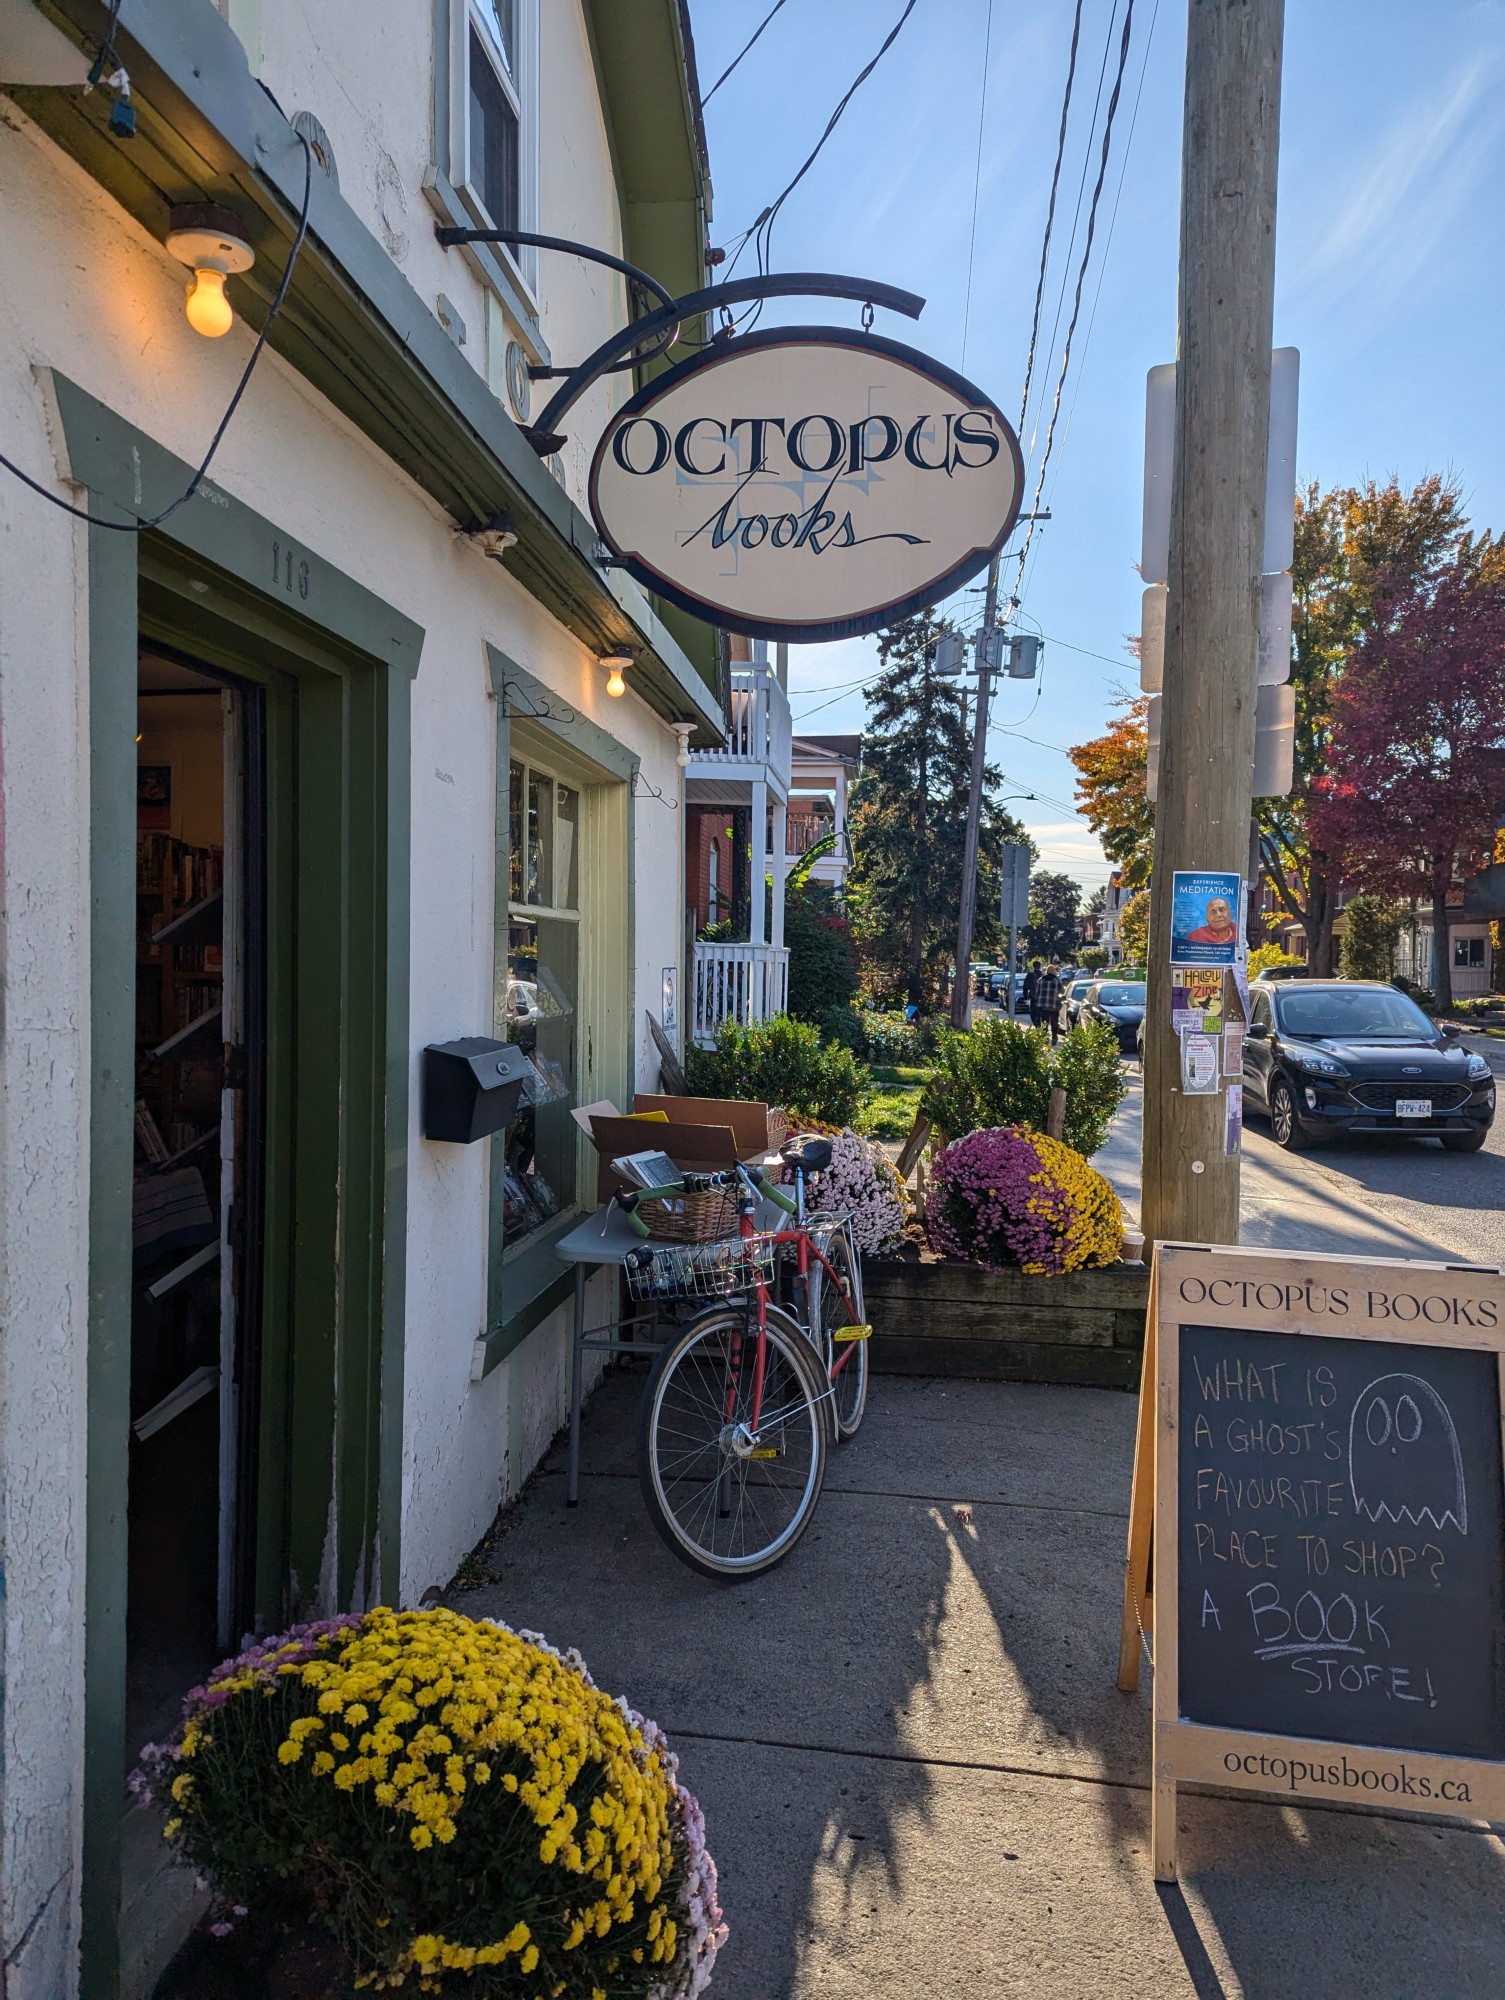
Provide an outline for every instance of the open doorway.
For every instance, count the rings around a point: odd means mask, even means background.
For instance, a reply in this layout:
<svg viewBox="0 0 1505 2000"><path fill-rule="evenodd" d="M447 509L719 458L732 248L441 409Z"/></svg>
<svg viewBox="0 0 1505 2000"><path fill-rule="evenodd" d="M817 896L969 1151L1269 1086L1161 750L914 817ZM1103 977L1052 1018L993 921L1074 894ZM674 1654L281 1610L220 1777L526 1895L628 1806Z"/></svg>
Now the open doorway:
<svg viewBox="0 0 1505 2000"><path fill-rule="evenodd" d="M265 978L264 697L260 688L151 646L139 653L137 727L135 1118L128 1533L127 1756L172 1726L183 1695L236 1640L252 1617L259 1370Z"/></svg>

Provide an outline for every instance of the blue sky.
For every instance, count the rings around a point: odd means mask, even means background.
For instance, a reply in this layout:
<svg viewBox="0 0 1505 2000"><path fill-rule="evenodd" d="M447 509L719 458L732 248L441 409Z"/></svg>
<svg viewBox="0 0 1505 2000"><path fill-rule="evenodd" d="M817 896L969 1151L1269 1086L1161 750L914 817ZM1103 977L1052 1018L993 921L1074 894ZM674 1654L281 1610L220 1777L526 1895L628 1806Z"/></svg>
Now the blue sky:
<svg viewBox="0 0 1505 2000"><path fill-rule="evenodd" d="M1500 389L1505 159L1505 4L1500 0L1287 0L1274 338L1302 350L1299 477L1330 482L1451 470L1461 481L1476 524L1505 528L1505 416ZM1071 0L993 0L979 172L979 113L989 0L923 0L777 221L773 267L869 274L923 294L929 303L917 325L879 313L877 327L965 370L1012 416L1018 409L1071 28ZM1040 685L1004 684L991 749L1014 791L1039 795L1017 806L1049 866L1094 886L1108 870L1086 826L1070 812L1074 775L1063 748L1100 729L1117 685L1136 682L1123 639L1136 630L1145 370L1173 357L1185 0L1135 0L1133 38L1081 318L1044 493L1054 519L1038 531L1024 585L1023 622L1048 638ZM732 243L794 174L845 89L900 15L903 0L789 0L707 109L717 243ZM1124 0L1087 0L1040 347L1054 324L1110 21L1115 58ZM791 696L797 727L829 732L863 727L860 681L875 662L872 640L791 649ZM766 12L772 0L690 0L702 86L708 90ZM766 307L763 320L855 322L856 308L794 303ZM1054 396L1060 335L1035 376ZM1081 251L1080 224L1066 287L1066 313Z"/></svg>

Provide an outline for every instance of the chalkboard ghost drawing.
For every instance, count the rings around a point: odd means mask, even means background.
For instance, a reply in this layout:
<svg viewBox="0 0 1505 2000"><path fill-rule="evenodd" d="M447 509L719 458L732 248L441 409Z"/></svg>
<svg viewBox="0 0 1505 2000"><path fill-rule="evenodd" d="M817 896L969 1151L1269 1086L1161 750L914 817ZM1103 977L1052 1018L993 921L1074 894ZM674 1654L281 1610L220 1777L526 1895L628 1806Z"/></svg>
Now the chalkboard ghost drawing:
<svg viewBox="0 0 1505 2000"><path fill-rule="evenodd" d="M1376 1523L1429 1524L1440 1531L1449 1523L1466 1536L1468 1523L1466 1491L1461 1450L1449 1409L1434 1389L1419 1376L1395 1372L1369 1383L1356 1400L1350 1424L1349 1457L1353 1504L1358 1515Z"/></svg>

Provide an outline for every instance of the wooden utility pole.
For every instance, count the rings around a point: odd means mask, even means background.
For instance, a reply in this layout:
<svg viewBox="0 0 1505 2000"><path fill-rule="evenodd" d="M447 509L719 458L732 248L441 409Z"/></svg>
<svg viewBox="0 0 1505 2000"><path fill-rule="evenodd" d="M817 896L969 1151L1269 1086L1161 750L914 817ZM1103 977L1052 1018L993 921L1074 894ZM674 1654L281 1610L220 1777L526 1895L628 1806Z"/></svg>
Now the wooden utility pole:
<svg viewBox="0 0 1505 2000"><path fill-rule="evenodd" d="M1244 872L1248 856L1268 444L1278 143L1284 0L1190 0L1184 119L1174 473L1145 1040L1142 1225L1147 1239L1239 1242L1239 1156L1225 1153L1226 1094L1184 1095L1178 1038L1171 1019L1171 887L1175 870Z"/></svg>
<svg viewBox="0 0 1505 2000"><path fill-rule="evenodd" d="M977 688L973 749L962 874L956 967L950 1005L951 1025L960 1031L971 1027L970 961L975 919L976 886L980 843L980 821L986 762L986 743L991 686L990 663L995 631L1001 554L995 555L988 569L982 629L976 652Z"/></svg>

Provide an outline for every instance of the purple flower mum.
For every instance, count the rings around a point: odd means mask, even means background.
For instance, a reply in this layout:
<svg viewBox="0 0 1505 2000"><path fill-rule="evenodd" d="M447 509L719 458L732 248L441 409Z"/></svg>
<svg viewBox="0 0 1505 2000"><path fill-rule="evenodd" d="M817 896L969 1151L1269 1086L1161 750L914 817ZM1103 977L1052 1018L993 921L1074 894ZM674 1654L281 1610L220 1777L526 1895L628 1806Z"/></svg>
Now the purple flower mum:
<svg viewBox="0 0 1505 2000"><path fill-rule="evenodd" d="M1070 1230L1077 1217L1076 1203L1044 1164L1029 1132L1023 1127L982 1128L947 1146L935 1160L927 1199L926 1224L932 1246L947 1256L973 1260L992 1273L1019 1267L1029 1272L1057 1274L1066 1269Z"/></svg>

